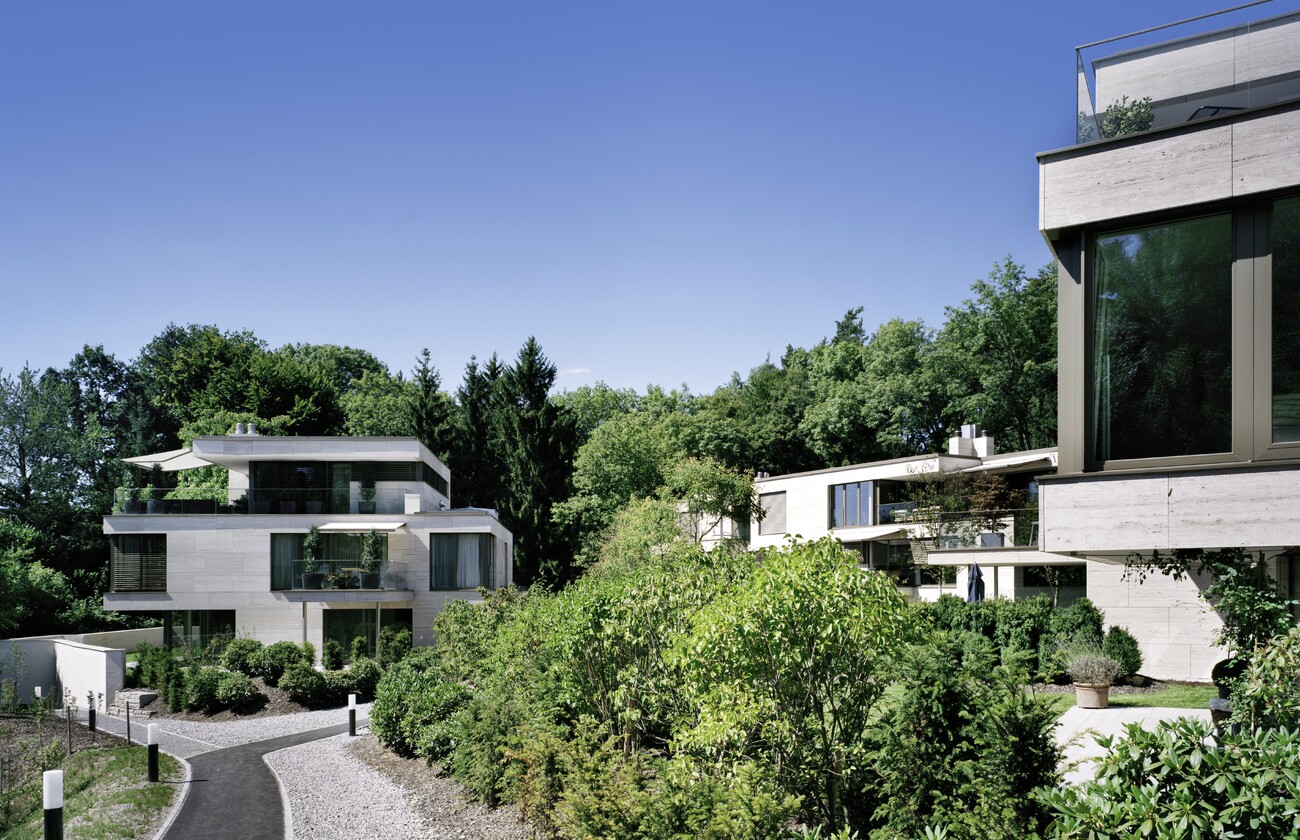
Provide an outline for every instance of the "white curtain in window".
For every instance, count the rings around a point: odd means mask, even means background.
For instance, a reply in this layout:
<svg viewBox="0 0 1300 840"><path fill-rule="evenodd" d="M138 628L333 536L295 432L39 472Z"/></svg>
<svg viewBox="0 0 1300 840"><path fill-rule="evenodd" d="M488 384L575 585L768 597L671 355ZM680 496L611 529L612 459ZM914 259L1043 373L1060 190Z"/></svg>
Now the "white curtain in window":
<svg viewBox="0 0 1300 840"><path fill-rule="evenodd" d="M475 588L479 586L479 562L478 542L473 535L461 534L458 541L456 584L458 588Z"/></svg>

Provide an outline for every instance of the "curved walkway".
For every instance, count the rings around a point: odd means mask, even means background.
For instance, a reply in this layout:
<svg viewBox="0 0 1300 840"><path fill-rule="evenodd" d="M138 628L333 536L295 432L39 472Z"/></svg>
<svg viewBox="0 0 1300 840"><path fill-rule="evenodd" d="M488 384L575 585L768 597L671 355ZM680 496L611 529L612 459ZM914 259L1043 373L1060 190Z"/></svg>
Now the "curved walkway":
<svg viewBox="0 0 1300 840"><path fill-rule="evenodd" d="M1104 709L1085 709L1075 706L1070 708L1060 717L1056 731L1057 743L1064 748L1065 783L1078 784L1092 779L1096 773L1095 760L1106 753L1096 742L1097 736L1124 736L1127 724L1137 723L1147 730L1154 730L1160 721L1186 717L1196 718L1209 723L1210 717L1208 709L1112 707Z"/></svg>
<svg viewBox="0 0 1300 840"><path fill-rule="evenodd" d="M131 741L139 745L145 742L148 723L159 723L159 749L188 763L187 778L180 783L180 799L156 840L285 840L287 823L279 782L263 758L265 754L348 732L344 710L332 710L331 717L341 716L344 722L230 746L221 746L191 735L169 730L169 724L188 731L196 728L170 719L131 719ZM96 727L107 733L125 737L127 729L125 719L99 715ZM369 724L367 719L357 719L358 733ZM202 728L229 727L233 724L202 724Z"/></svg>
<svg viewBox="0 0 1300 840"><path fill-rule="evenodd" d="M161 836L162 840L224 840L228 838L245 838L249 840L280 840L285 837L285 815L278 781L262 757L267 753L347 732L348 724L332 726L202 753L192 757L188 794L182 802L170 825Z"/></svg>

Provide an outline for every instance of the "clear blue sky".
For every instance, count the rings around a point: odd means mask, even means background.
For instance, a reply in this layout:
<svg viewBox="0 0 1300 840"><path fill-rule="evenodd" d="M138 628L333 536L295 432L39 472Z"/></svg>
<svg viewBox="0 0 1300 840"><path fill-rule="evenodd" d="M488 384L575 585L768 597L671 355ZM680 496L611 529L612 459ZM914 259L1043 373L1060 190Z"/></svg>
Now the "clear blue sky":
<svg viewBox="0 0 1300 840"><path fill-rule="evenodd" d="M1037 230L1037 152L1072 143L1075 45L1224 7L1226 2L954 3L784 2L482 2L104 2L0 4L0 368L62 366L86 342L129 360L170 321L252 330L274 347L293 341L365 347L397 371L427 345L447 387L455 387L471 354L512 356L531 333L561 370L561 389L596 382L641 389L649 382L707 392L791 344L811 346L851 307L862 306L868 327L898 315L934 326L1004 254L1035 269L1050 258Z"/></svg>

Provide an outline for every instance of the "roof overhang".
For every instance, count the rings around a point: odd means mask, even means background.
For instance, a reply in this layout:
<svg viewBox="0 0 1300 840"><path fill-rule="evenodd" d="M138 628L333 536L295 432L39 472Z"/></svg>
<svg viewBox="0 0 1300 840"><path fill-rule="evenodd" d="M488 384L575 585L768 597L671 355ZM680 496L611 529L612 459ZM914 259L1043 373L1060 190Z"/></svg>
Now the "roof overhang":
<svg viewBox="0 0 1300 840"><path fill-rule="evenodd" d="M961 472L1023 472L1028 471L1030 467L1038 468L1045 467L1055 468L1057 464L1057 456L1053 454L1034 453L1030 454L999 459L993 459L977 466L966 468Z"/></svg>
<svg viewBox="0 0 1300 840"><path fill-rule="evenodd" d="M174 472L208 466L212 466L211 462L195 456L189 447L155 454L125 458L121 461L130 465L147 469L152 469L156 466L165 472Z"/></svg>
<svg viewBox="0 0 1300 840"><path fill-rule="evenodd" d="M906 528L898 525L871 526L836 529L835 535L842 542L868 542L894 538L908 538L908 532Z"/></svg>
<svg viewBox="0 0 1300 840"><path fill-rule="evenodd" d="M318 526L318 531L329 533L350 533L363 534L373 530L381 532L393 532L406 526L405 522L333 522Z"/></svg>

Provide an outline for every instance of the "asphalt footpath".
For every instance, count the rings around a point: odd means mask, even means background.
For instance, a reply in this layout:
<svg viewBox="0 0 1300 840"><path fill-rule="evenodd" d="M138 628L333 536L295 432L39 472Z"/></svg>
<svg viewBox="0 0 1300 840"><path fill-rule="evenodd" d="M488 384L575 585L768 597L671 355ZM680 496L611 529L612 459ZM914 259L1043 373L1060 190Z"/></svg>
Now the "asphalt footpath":
<svg viewBox="0 0 1300 840"><path fill-rule="evenodd" d="M160 751L184 760L189 764L188 778L176 784L181 787L178 808L157 840L284 840L286 819L278 781L262 757L268 753L348 732L348 723L343 723L230 747L218 748L213 744L167 732L160 724L158 738ZM97 715L97 728L110 734L125 736L127 723L121 718ZM142 744L146 741L148 719L132 719L130 729L132 743ZM368 720L357 720L358 731L368 725Z"/></svg>

